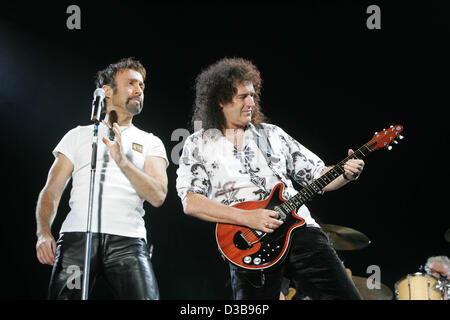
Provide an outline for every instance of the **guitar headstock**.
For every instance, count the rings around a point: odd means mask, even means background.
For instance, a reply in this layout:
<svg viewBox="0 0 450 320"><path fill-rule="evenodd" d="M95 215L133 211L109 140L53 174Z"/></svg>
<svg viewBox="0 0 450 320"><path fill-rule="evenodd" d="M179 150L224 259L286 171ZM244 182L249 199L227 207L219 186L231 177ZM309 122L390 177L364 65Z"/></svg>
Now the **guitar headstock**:
<svg viewBox="0 0 450 320"><path fill-rule="evenodd" d="M403 136L399 134L403 131L403 126L400 125L390 126L390 129L384 129L380 132L376 132L372 138L366 145L373 151L382 148L386 148L391 151L392 147L391 145L392 142L396 144L398 143L397 139L403 139Z"/></svg>

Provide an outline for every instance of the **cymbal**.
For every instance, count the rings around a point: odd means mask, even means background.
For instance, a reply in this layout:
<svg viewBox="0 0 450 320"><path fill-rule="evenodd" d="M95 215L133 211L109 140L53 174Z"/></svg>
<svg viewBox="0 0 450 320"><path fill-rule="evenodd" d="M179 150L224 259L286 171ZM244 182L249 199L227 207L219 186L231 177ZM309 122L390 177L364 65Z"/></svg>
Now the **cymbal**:
<svg viewBox="0 0 450 320"><path fill-rule="evenodd" d="M450 228L448 228L445 233L444 236L445 240L448 242L450 242Z"/></svg>
<svg viewBox="0 0 450 320"><path fill-rule="evenodd" d="M336 250L354 250L363 248L369 245L371 241L370 241L368 237L362 233L354 229L346 227L335 225L327 224L323 224L322 228L329 238L331 243Z"/></svg>
<svg viewBox="0 0 450 320"><path fill-rule="evenodd" d="M393 300L393 292L385 285L381 283L372 280L367 280L368 278L361 277L357 276L353 276L351 277L357 288L364 300ZM366 283L369 281L369 285Z"/></svg>

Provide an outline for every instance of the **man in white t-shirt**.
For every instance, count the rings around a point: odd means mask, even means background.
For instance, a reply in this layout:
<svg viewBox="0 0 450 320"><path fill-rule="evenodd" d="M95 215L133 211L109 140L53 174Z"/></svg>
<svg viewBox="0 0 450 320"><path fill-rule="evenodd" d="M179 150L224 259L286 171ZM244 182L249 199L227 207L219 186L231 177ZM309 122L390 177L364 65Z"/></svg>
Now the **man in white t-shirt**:
<svg viewBox="0 0 450 320"><path fill-rule="evenodd" d="M250 269L264 262L264 255L277 249L268 247L258 256L252 257L253 244L258 242L257 236L268 237L278 228L289 228L288 224L282 226L283 220L278 211L259 208L253 203L268 198L276 184L284 183L283 197L288 200L296 195L291 179L305 187L321 176L332 172L337 176L321 191L333 191L356 179L363 170L364 162L359 159L348 159L340 174L325 165L323 161L277 126L265 123L265 118L259 107L261 83L260 73L250 61L239 58L224 58L205 69L196 79L196 100L191 124L201 120L202 128L186 139L177 172L177 190L186 214L211 222L243 226L253 229L253 233L228 233L235 236L233 253L251 251L237 263L229 263L233 295L234 299L279 299L283 277L294 282L297 290L314 299L362 299L359 293L325 234L311 216L305 204L299 207L295 213L305 221L305 225L293 234L290 250L281 264L262 270ZM252 201L252 209L245 210L234 205ZM262 148L264 140L270 147ZM350 148L349 156L354 153Z"/></svg>
<svg viewBox="0 0 450 320"><path fill-rule="evenodd" d="M90 290L99 275L103 275L116 297L120 299L159 299L159 291L150 259L146 230L143 218L144 214L143 203L147 200L153 207L160 207L164 202L167 192L167 177L166 170L168 162L164 145L158 137L137 128L132 124L133 117L141 112L143 106L146 71L140 62L131 58L125 58L97 73L96 86L105 90L106 117L99 125L98 132L99 139L93 200L90 284ZM84 259L90 179L93 130L93 125L77 127L69 131L62 139L53 151L55 160L49 172L47 181L39 196L36 212L37 230L37 258L41 263L53 265L48 294L48 299L81 299L80 280L84 265ZM70 178L72 178L72 187L69 204L71 209L62 225L57 243L51 232L51 226L55 216L61 196Z"/></svg>

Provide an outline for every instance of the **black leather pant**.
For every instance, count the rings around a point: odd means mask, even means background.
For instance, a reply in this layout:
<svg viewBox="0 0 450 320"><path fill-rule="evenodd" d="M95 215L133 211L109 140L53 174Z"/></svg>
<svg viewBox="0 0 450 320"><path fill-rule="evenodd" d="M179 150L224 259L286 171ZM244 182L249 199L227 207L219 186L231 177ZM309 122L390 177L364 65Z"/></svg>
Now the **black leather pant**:
<svg viewBox="0 0 450 320"><path fill-rule="evenodd" d="M147 245L144 239L97 233L93 233L91 245L91 259L89 283L89 292L91 292L97 277L102 275L108 284L116 298L121 299L144 300L159 300L159 290L152 266ZM49 286L48 299L80 300L84 266L85 244L86 233L80 232L67 232L61 234L57 242L57 250Z"/></svg>
<svg viewBox="0 0 450 320"><path fill-rule="evenodd" d="M230 263L231 283L234 299L238 300L267 299L275 300L279 299L283 277L291 280L294 284L297 291L313 300L360 300L362 297L349 276L343 264L332 247L327 236L321 229L312 227L302 227L293 234L291 246L284 261L279 265L267 270L249 270L238 267Z"/></svg>

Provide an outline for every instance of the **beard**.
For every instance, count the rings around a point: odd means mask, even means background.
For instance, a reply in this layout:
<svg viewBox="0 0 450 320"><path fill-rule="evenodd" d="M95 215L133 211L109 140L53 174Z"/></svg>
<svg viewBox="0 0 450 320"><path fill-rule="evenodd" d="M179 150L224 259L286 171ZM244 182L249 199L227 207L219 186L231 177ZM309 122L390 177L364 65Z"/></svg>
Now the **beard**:
<svg viewBox="0 0 450 320"><path fill-rule="evenodd" d="M137 102L135 100L131 101L130 100L136 97L132 97L128 99L126 104L125 106L126 110L132 114L132 115L136 115L140 113L141 112L143 107L143 101Z"/></svg>

